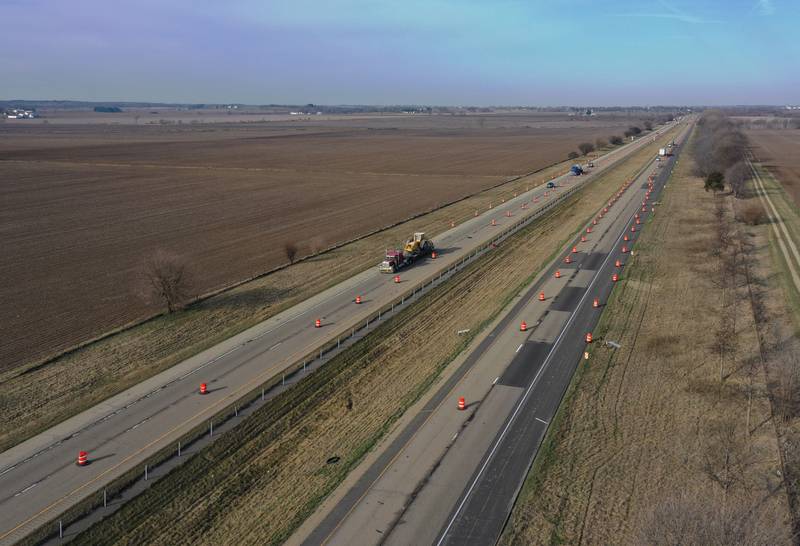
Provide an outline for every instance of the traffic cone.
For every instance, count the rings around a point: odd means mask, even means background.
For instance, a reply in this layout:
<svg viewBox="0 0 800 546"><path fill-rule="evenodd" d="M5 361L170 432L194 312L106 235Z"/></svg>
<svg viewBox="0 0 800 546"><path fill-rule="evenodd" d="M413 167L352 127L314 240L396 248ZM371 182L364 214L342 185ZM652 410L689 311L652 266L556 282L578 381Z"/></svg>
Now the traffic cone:
<svg viewBox="0 0 800 546"><path fill-rule="evenodd" d="M585 235L582 235L580 239L581 243L586 242L586 240L587 240Z"/></svg>
<svg viewBox="0 0 800 546"><path fill-rule="evenodd" d="M316 319L314 325L315 323L315 328L320 328L321 326L321 321L320 319Z"/></svg>
<svg viewBox="0 0 800 546"><path fill-rule="evenodd" d="M631 232L635 232L636 230L635 225L632 225L630 230Z"/></svg>
<svg viewBox="0 0 800 546"><path fill-rule="evenodd" d="M394 283L400 283L401 281L399 274L394 277Z"/></svg>
<svg viewBox="0 0 800 546"><path fill-rule="evenodd" d="M360 295L357 295L355 299L355 303L357 304L361 304L362 303L362 299Z"/></svg>
<svg viewBox="0 0 800 546"><path fill-rule="evenodd" d="M555 278L561 278L561 275L560 270L556 270L555 274Z"/></svg>
<svg viewBox="0 0 800 546"><path fill-rule="evenodd" d="M545 295L543 291L539 293L539 298L538 296L539 301L545 301Z"/></svg>
<svg viewBox="0 0 800 546"><path fill-rule="evenodd" d="M592 228L591 226L586 228L586 233L590 233L592 232Z"/></svg>
<svg viewBox="0 0 800 546"><path fill-rule="evenodd" d="M527 323L524 321L522 321L520 325L520 331L522 332L526 332L527 330Z"/></svg>
<svg viewBox="0 0 800 546"><path fill-rule="evenodd" d="M199 393L202 395L204 395L208 393L207 386L207 384L205 383L201 383L199 389Z"/></svg>
<svg viewBox="0 0 800 546"><path fill-rule="evenodd" d="M577 249L576 246L573 246L572 249L572 253L577 253Z"/></svg>
<svg viewBox="0 0 800 546"><path fill-rule="evenodd" d="M465 399L463 396L458 398L458 410L462 411L466 409L466 406Z"/></svg>
<svg viewBox="0 0 800 546"><path fill-rule="evenodd" d="M432 251L431 253L431 257L432 259L436 259L437 258L437 254L436 251Z"/></svg>
<svg viewBox="0 0 800 546"><path fill-rule="evenodd" d="M625 234L623 238L623 239L625 242L629 241L629 238L627 234Z"/></svg>
<svg viewBox="0 0 800 546"><path fill-rule="evenodd" d="M79 451L78 457L77 460L77 465L80 466L86 466L88 463L88 453L85 451Z"/></svg>
<svg viewBox="0 0 800 546"><path fill-rule="evenodd" d="M599 308L599 300L598 298L594 298L593 301L593 308Z"/></svg>
<svg viewBox="0 0 800 546"><path fill-rule="evenodd" d="M597 219L593 219L592 223L593 225L597 225Z"/></svg>
<svg viewBox="0 0 800 546"><path fill-rule="evenodd" d="M615 267L619 268L621 267L621 263L620 260L617 259L615 262Z"/></svg>
<svg viewBox="0 0 800 546"><path fill-rule="evenodd" d="M624 245L623 245L621 249L621 251L623 254L628 252L628 247Z"/></svg>

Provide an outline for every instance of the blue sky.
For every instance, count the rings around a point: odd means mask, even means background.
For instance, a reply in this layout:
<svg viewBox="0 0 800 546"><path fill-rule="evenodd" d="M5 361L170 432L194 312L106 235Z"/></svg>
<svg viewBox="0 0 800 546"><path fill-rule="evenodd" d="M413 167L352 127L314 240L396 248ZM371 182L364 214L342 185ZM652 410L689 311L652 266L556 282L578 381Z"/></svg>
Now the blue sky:
<svg viewBox="0 0 800 546"><path fill-rule="evenodd" d="M800 102L800 0L637 1L546 0L285 0L0 0L2 66L0 73L0 98L269 103L492 105L777 104Z"/></svg>

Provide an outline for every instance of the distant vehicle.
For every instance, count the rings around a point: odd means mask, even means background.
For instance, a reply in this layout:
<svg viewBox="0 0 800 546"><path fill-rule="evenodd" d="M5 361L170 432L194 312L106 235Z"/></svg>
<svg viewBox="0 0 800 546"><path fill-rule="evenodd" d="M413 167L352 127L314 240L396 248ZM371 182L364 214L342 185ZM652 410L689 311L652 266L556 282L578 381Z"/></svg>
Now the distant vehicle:
<svg viewBox="0 0 800 546"><path fill-rule="evenodd" d="M669 155L668 152L667 148L660 148L658 152L658 154L660 157L664 157L668 155Z"/></svg>
<svg viewBox="0 0 800 546"><path fill-rule="evenodd" d="M661 160L661 157L656 157L655 161L658 162L662 161Z"/></svg>
<svg viewBox="0 0 800 546"><path fill-rule="evenodd" d="M588 168L594 168L594 163L591 161L587 164Z"/></svg>
<svg viewBox="0 0 800 546"><path fill-rule="evenodd" d="M576 164L571 167L570 172L575 176L579 176L584 173L584 172L581 166Z"/></svg>
<svg viewBox="0 0 800 546"><path fill-rule="evenodd" d="M549 189L555 188L556 186L555 182L551 182L553 181L547 183L546 187Z"/></svg>
<svg viewBox="0 0 800 546"><path fill-rule="evenodd" d="M406 241L403 250L389 249L386 251L384 261L379 265L379 270L384 273L394 273L398 270L411 264L418 259L431 253L434 249L434 245L432 241L427 239L424 232L415 232L413 236Z"/></svg>

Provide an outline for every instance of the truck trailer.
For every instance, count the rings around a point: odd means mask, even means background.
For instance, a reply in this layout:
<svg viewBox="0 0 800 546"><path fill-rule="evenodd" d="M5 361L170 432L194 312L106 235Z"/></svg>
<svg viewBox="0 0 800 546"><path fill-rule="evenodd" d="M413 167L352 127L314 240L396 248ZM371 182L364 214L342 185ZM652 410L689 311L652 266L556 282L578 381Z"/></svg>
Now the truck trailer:
<svg viewBox="0 0 800 546"><path fill-rule="evenodd" d="M410 265L419 259L432 253L434 249L434 244L431 240L427 239L424 232L416 232L406 242L402 250L390 249L386 250L384 259L379 266L380 273L394 273L403 268Z"/></svg>

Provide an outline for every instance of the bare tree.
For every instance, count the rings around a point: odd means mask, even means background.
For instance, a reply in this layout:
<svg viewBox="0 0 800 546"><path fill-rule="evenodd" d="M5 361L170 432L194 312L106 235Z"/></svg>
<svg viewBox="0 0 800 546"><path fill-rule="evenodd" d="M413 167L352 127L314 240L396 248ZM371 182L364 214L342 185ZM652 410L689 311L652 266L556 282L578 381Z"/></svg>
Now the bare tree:
<svg viewBox="0 0 800 546"><path fill-rule="evenodd" d="M623 139L621 136L617 135L613 135L609 137L609 142L613 145L618 146L616 145L620 145L623 143Z"/></svg>
<svg viewBox="0 0 800 546"><path fill-rule="evenodd" d="M744 195L745 187L747 181L750 175L750 170L743 160L739 160L725 170L724 177L731 189L735 197L740 198Z"/></svg>
<svg viewBox="0 0 800 546"><path fill-rule="evenodd" d="M147 294L151 300L165 306L168 314L180 309L192 298L192 279L185 259L177 255L162 250L158 250L144 260L143 275Z"/></svg>
<svg viewBox="0 0 800 546"><path fill-rule="evenodd" d="M608 141L602 138L597 138L595 142L596 147L599 149L606 148L604 147L608 146Z"/></svg>
<svg viewBox="0 0 800 546"><path fill-rule="evenodd" d="M719 546L728 545L749 546L763 546L787 544L788 537L784 536L779 514L769 511L761 506L752 507L738 506L724 514L720 509L720 505L711 499L699 498L695 495L683 494L679 496L669 497L655 505L644 517L639 527L637 544L645 544L651 546Z"/></svg>
<svg viewBox="0 0 800 546"><path fill-rule="evenodd" d="M570 151L568 155L568 159L573 160L579 158L580 156L581 155L574 151Z"/></svg>
<svg viewBox="0 0 800 546"><path fill-rule="evenodd" d="M653 129L653 125L651 121L647 120L643 122L643 124L644 128L648 131L650 131Z"/></svg>
<svg viewBox="0 0 800 546"><path fill-rule="evenodd" d="M595 145L589 142L585 142L578 145L578 148L582 154L583 156L587 155L595 150Z"/></svg>
<svg viewBox="0 0 800 546"><path fill-rule="evenodd" d="M284 242L284 251L287 258L292 265L295 260L298 250L297 244L291 241Z"/></svg>

